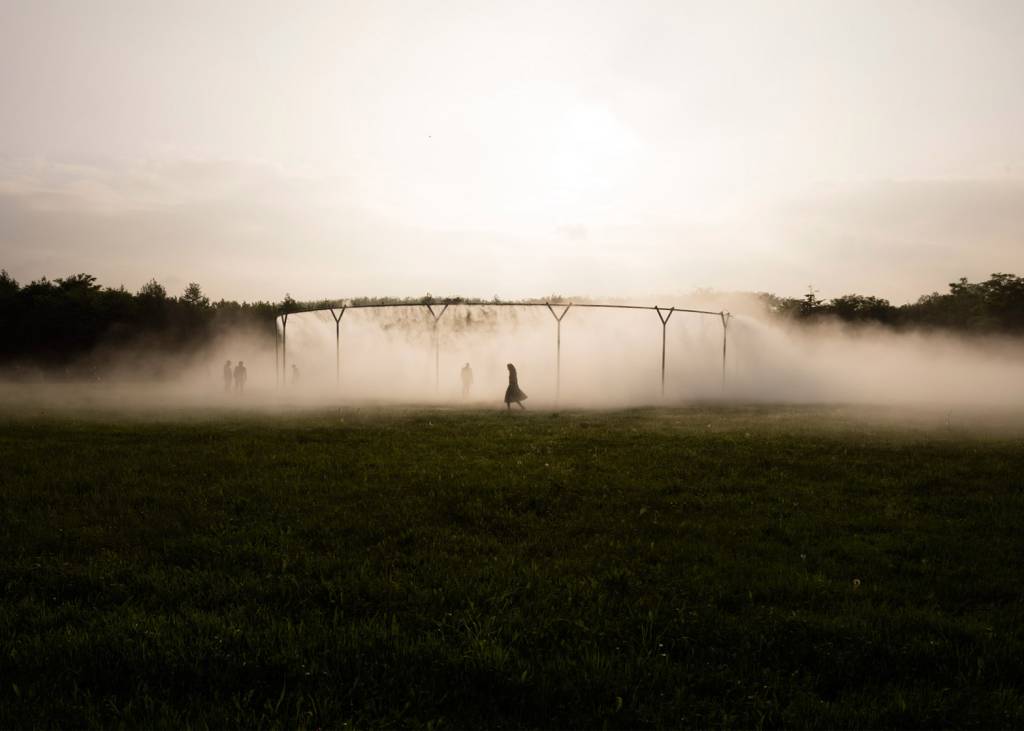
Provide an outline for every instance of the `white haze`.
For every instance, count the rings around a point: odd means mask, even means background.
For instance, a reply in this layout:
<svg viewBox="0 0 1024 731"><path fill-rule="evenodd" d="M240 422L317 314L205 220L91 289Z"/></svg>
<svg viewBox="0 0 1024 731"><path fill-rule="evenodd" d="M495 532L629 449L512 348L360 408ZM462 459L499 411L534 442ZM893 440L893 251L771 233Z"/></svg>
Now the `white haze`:
<svg viewBox="0 0 1024 731"><path fill-rule="evenodd" d="M2 388L0 399L9 406L133 408L295 408L405 404L501 409L507 378L506 362L515 363L528 409L607 408L716 402L890 405L1018 410L1024 408L1024 343L1010 338L963 336L938 332L900 332L876 326L856 327L834 323L806 326L772 317L753 296L706 294L677 301L677 306L731 310L725 373L722 368L722 322L720 316L674 312L666 328L665 395L661 395L661 325L654 311L571 308L562 321L560 398L556 403L556 323L545 307L452 306L439 318L436 374L433 321L424 307L347 309L340 323L340 356L336 364L335 322L327 312L290 315L287 327L287 370L279 388L273 338L239 332L194 355L170 358L165 365L169 376L158 381L138 376L151 371L155 357L144 348L119 352L114 367L100 371L93 382L69 384L41 377ZM223 391L222 366L227 361L245 360L249 376L245 394ZM475 380L468 400L461 397L460 368L469 361ZM293 383L292 366L298 367L298 381Z"/></svg>
<svg viewBox="0 0 1024 731"><path fill-rule="evenodd" d="M965 337L935 332L897 332L878 327L857 328L836 323L810 327L784 323L761 312L753 298L690 299L689 307L729 307L743 312L729 320L725 374L722 369L722 323L720 317L674 312L666 329L666 396L661 396L661 325L654 311L572 308L562 321L560 405L571 407L618 407L724 399L767 402L972 405L991 407L1024 407L1024 344L1013 339ZM347 311L342 320L340 378L337 385L334 323L328 313L291 316L287 327L289 360L299 368L298 398L361 399L456 403L461 400L459 373L464 362L472 363L475 379L471 402L500 406L507 379L506 362L518 368L520 386L531 396L526 405L551 409L556 403L556 322L546 308L489 308L493 321L464 325L467 315L479 317L480 309L454 305L439 319L438 380L436 392L431 317L421 308Z"/></svg>

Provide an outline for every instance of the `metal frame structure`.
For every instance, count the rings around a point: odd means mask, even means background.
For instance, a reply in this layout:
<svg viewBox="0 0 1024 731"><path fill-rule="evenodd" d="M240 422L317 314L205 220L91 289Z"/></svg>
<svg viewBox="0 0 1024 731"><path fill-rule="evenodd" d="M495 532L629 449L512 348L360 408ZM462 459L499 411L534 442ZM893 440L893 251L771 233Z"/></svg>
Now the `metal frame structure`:
<svg viewBox="0 0 1024 731"><path fill-rule="evenodd" d="M450 306L457 305L473 307L546 307L556 322L556 404L560 397L560 361L562 321L571 308L598 308L654 311L660 320L662 332L661 364L661 395L665 394L666 352L666 334L668 321L675 312L718 317L722 324L722 385L724 390L726 382L726 367L728 324L733 316L727 311L716 311L671 307L593 303L505 302L491 302L476 300L447 300L438 302L380 303L332 306L290 310L278 316L277 337L275 341L275 375L279 386L287 382L287 326L289 315L329 311L335 323L336 345L336 383L340 385L340 321L348 309L372 309L407 307L424 307L430 315L435 356L435 390L439 389L439 348L438 325L441 318ZM555 312L561 306L561 313Z"/></svg>

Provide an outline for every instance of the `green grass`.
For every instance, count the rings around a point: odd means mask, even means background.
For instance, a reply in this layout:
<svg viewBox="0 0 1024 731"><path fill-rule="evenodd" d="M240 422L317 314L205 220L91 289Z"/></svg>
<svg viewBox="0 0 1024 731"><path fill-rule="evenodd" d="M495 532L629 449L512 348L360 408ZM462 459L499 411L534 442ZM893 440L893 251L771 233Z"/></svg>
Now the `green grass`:
<svg viewBox="0 0 1024 731"><path fill-rule="evenodd" d="M675 410L553 414L425 410L129 417L0 415L0 727L62 726L431 727L867 727L1024 727L1024 445L1017 430L987 434L926 416L904 425L839 408L696 408Z"/></svg>

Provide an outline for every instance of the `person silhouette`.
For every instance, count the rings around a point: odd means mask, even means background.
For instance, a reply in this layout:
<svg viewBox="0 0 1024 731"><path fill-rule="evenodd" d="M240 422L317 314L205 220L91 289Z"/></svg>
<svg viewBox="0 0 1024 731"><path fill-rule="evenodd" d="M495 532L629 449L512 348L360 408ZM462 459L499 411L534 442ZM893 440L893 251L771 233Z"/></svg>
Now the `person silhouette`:
<svg viewBox="0 0 1024 731"><path fill-rule="evenodd" d="M469 363L467 362L461 370L462 392L462 397L464 400L468 398L473 381L473 373Z"/></svg>
<svg viewBox="0 0 1024 731"><path fill-rule="evenodd" d="M234 383L236 392L242 393L244 390L245 383L247 379L247 370L243 363L240 359L235 367L234 372Z"/></svg>
<svg viewBox="0 0 1024 731"><path fill-rule="evenodd" d="M223 366L224 392L230 392L232 388L233 374L232 364L230 360L227 360Z"/></svg>
<svg viewBox="0 0 1024 731"><path fill-rule="evenodd" d="M515 402L521 409L525 410L522 401L528 398L526 393L522 391L519 387L516 368L512 363L508 363L507 367L509 374L509 384L506 390L504 400L508 409L511 410L511 403Z"/></svg>

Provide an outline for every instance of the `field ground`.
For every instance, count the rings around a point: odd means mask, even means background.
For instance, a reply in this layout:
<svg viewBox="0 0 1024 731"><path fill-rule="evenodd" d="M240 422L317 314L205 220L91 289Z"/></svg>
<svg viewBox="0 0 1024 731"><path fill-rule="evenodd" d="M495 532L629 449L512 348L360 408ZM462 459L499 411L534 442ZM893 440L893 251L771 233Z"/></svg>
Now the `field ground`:
<svg viewBox="0 0 1024 731"><path fill-rule="evenodd" d="M505 727L813 726L820 727L1023 727L1024 712L1024 427L924 413L907 420L845 408L698 407L590 413L334 409L286 413L201 412L172 415L0 412L0 727L62 726Z"/></svg>

